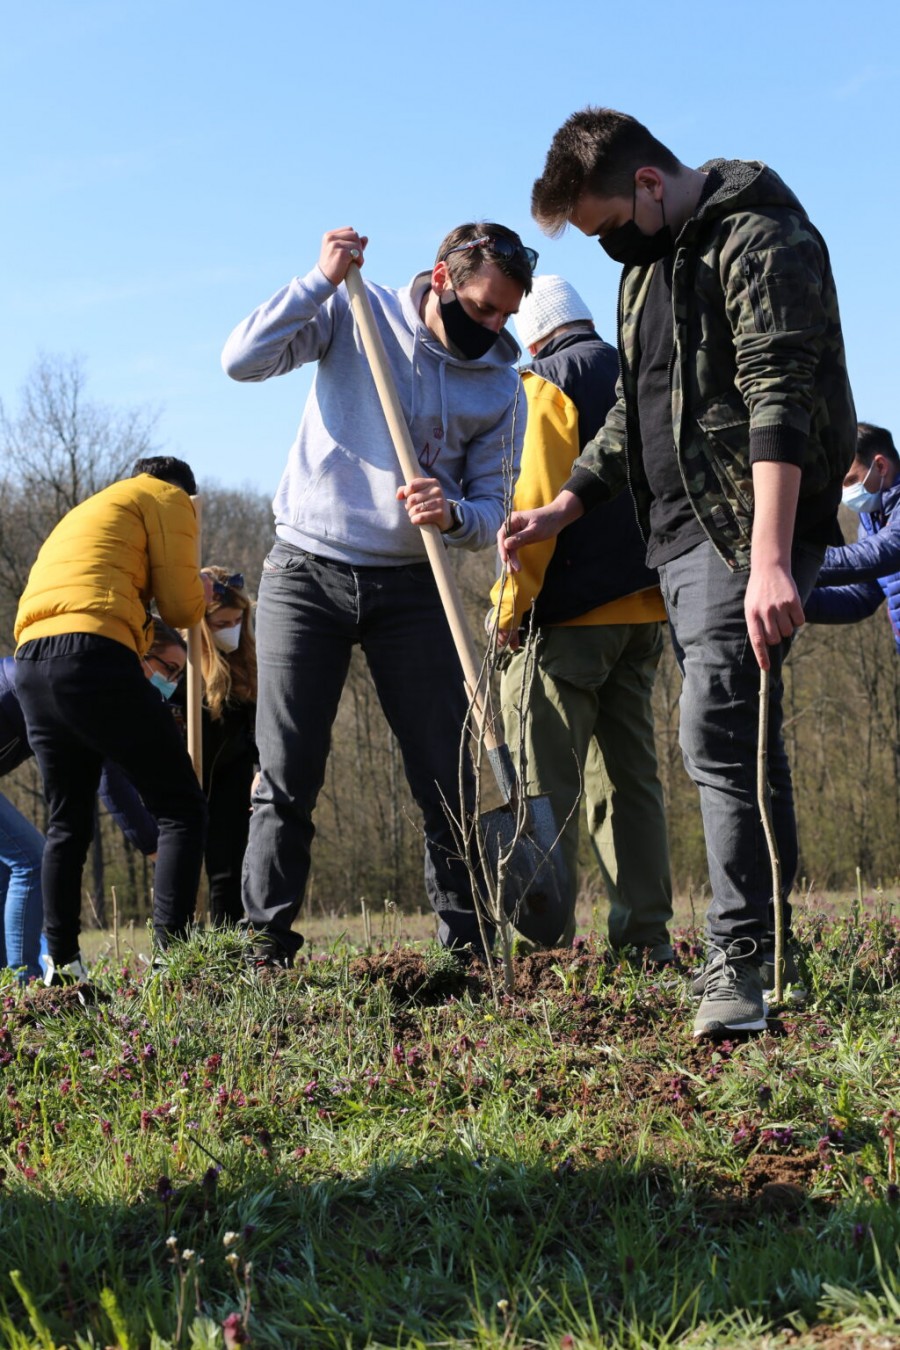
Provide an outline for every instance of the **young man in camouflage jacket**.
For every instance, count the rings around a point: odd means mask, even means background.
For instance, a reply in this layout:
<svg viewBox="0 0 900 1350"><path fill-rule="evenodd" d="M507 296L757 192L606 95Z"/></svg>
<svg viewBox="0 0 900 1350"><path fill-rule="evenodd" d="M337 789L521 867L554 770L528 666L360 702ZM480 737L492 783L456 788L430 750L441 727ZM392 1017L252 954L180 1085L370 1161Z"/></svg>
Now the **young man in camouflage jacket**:
<svg viewBox="0 0 900 1350"><path fill-rule="evenodd" d="M610 110L589 108L572 116L556 134L532 198L532 213L549 234L574 224L623 266L619 305L620 380L617 403L552 504L513 515L498 535L501 559L516 571L518 549L548 537L630 483L651 566L657 567L683 677L680 739L686 766L700 793L710 879L707 964L694 983L701 1000L693 1030L697 1037L765 1027L764 985L773 977L771 872L757 804L756 747L760 667L771 671L768 767L786 903L797 867L797 840L790 773L783 745L781 669L827 544L836 538L836 512L855 441L855 413L846 370L837 300L826 246L797 199L775 173L759 162L712 160L697 170L688 168L633 118Z"/></svg>

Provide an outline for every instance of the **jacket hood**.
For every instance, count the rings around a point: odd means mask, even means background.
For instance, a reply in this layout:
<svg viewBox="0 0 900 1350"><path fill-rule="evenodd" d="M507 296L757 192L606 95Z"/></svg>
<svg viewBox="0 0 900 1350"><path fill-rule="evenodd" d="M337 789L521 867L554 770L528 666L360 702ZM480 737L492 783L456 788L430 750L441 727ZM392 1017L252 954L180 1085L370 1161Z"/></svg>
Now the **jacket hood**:
<svg viewBox="0 0 900 1350"><path fill-rule="evenodd" d="M701 165L699 171L709 174L707 189L709 193L703 200L686 228L693 222L701 223L742 210L757 210L767 208L787 208L807 214L796 196L775 171L762 162L715 158Z"/></svg>
<svg viewBox="0 0 900 1350"><path fill-rule="evenodd" d="M423 296L431 283L431 270L414 276L408 287L400 292L405 316L413 332L419 329L419 339L424 346L451 364L468 369L483 367L503 368L516 364L522 354L520 347L506 328L502 329L497 339L487 353L482 357L471 360L454 356L423 323L419 312Z"/></svg>
<svg viewBox="0 0 900 1350"><path fill-rule="evenodd" d="M541 360L563 351L589 343L604 346L608 346L595 329L589 330L585 329L562 334L547 341L533 359L532 364L536 367Z"/></svg>

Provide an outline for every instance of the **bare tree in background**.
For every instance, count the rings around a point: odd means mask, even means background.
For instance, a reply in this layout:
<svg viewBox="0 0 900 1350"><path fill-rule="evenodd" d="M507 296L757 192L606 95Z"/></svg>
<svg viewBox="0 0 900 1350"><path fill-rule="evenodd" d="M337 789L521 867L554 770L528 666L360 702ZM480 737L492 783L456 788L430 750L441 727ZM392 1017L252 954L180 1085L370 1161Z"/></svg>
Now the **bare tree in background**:
<svg viewBox="0 0 900 1350"><path fill-rule="evenodd" d="M251 595L257 595L263 562L274 541L274 523L270 496L247 485L237 489L224 488L215 482L204 480L200 485L202 500L202 553L204 565L219 565L244 574Z"/></svg>
<svg viewBox="0 0 900 1350"><path fill-rule="evenodd" d="M0 621L4 625L6 645L12 645L12 621L33 560L47 535L67 511L111 482L127 475L136 459L154 453L153 437L159 414L143 407L118 409L92 401L86 396L87 375L80 358L44 354L36 361L21 390L18 410L14 414L0 401L0 455L3 461L0 494Z"/></svg>
<svg viewBox="0 0 900 1350"><path fill-rule="evenodd" d="M0 403L0 620L3 626L3 651L12 652L15 612L32 564L43 541L66 512L113 481L128 475L136 459L152 454L157 413L143 408L117 409L90 400L86 395L87 376L80 358L40 355L21 390L18 410L14 413ZM99 831L93 849L93 884L90 902L99 924L104 923L104 856Z"/></svg>

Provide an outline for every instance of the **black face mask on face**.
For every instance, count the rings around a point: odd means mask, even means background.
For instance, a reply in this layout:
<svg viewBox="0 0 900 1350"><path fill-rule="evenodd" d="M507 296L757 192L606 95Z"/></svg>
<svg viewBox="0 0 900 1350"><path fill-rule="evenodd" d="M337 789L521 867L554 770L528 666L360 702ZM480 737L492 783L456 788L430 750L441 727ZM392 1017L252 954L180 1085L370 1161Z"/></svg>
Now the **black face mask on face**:
<svg viewBox="0 0 900 1350"><path fill-rule="evenodd" d="M621 226L609 231L597 242L614 261L625 266L647 266L674 252L674 240L670 227L666 224L664 202L660 201L663 222L663 226L652 235L645 235L635 224L636 184L633 199L633 218Z"/></svg>
<svg viewBox="0 0 900 1350"><path fill-rule="evenodd" d="M484 356L496 342L498 334L471 318L465 310L455 294L452 299L447 300L442 298L440 304L440 313L448 339L466 360L473 360Z"/></svg>

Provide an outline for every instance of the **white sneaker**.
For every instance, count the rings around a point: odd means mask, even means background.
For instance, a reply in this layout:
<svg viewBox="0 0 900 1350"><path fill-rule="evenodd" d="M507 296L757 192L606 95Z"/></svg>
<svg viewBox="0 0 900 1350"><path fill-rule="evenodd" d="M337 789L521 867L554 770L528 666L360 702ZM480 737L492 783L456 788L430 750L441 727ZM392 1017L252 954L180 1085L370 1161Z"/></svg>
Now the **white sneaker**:
<svg viewBox="0 0 900 1350"><path fill-rule="evenodd" d="M55 987L85 983L89 983L89 973L79 953L73 960L60 967L56 966L52 957L47 956L44 983L45 987Z"/></svg>

